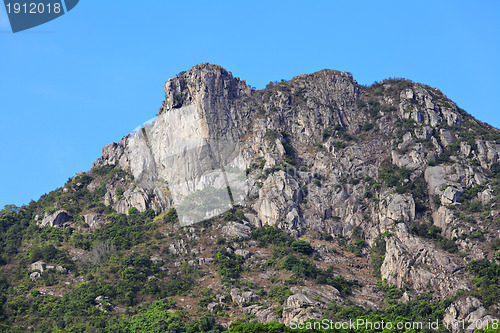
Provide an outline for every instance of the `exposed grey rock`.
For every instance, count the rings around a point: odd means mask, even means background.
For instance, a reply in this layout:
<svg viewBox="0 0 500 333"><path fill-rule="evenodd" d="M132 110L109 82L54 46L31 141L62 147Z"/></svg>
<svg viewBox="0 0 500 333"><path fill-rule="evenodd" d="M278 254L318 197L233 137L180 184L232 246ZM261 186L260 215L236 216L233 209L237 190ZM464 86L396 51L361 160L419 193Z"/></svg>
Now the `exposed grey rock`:
<svg viewBox="0 0 500 333"><path fill-rule="evenodd" d="M251 253L247 250L245 250L239 249L235 251L235 254L238 255L242 256L244 259L248 259L251 255Z"/></svg>
<svg viewBox="0 0 500 333"><path fill-rule="evenodd" d="M222 228L222 233L229 239L234 237L240 239L249 239L251 234L251 229L247 226L240 223L234 222L229 222L224 226Z"/></svg>
<svg viewBox="0 0 500 333"><path fill-rule="evenodd" d="M249 303L254 301L258 299L259 299L259 295L258 297L253 291L249 291L247 292L243 292L241 295L245 302Z"/></svg>
<svg viewBox="0 0 500 333"><path fill-rule="evenodd" d="M37 270L41 272L45 271L47 266L45 262L41 261L36 261L30 265L30 269L33 270Z"/></svg>
<svg viewBox="0 0 500 333"><path fill-rule="evenodd" d="M29 276L32 281L34 281L38 280L41 276L40 272L32 272Z"/></svg>
<svg viewBox="0 0 500 333"><path fill-rule="evenodd" d="M404 195L392 193L381 193L381 199L379 203L379 219L383 225L388 227L393 225L394 221L401 221L408 222L412 221L415 217L415 204L413 199L411 195Z"/></svg>
<svg viewBox="0 0 500 333"><path fill-rule="evenodd" d="M482 192L478 193L479 200L480 200L483 205L485 205L489 203L494 197L491 187L489 188L488 188Z"/></svg>
<svg viewBox="0 0 500 333"><path fill-rule="evenodd" d="M457 202L460 197L463 193L463 192L456 188L452 186L451 186L446 187L446 188L441 196L441 203L445 205L453 204Z"/></svg>
<svg viewBox="0 0 500 333"><path fill-rule="evenodd" d="M105 222L104 215L100 214L90 213L84 215L85 221L89 226L91 230L94 230L98 228L99 227L103 226Z"/></svg>
<svg viewBox="0 0 500 333"><path fill-rule="evenodd" d="M40 223L39 225L42 227L46 226L57 227L61 227L63 224L71 219L71 217L66 211L62 210L59 210L51 214L47 216L47 214Z"/></svg>
<svg viewBox="0 0 500 333"><path fill-rule="evenodd" d="M312 306L316 303L312 301L312 300L305 295L303 294L296 294L288 297L286 301L285 306L289 307L290 308L305 308L311 306Z"/></svg>
<svg viewBox="0 0 500 333"><path fill-rule="evenodd" d="M319 299L326 304L328 304L333 301L341 302L341 295L339 291L335 288L331 286L327 285L320 286L319 285L314 288L304 287L294 287L290 288L290 291L295 294L302 294L306 296L311 300L317 300Z"/></svg>
<svg viewBox="0 0 500 333"><path fill-rule="evenodd" d="M95 298L94 302L96 303L98 303L94 306L98 309L103 312L114 311L114 307L109 303L109 298L101 295Z"/></svg>
<svg viewBox="0 0 500 333"><path fill-rule="evenodd" d="M198 262L200 265L205 264L207 264L213 262L213 258L198 258Z"/></svg>
<svg viewBox="0 0 500 333"><path fill-rule="evenodd" d="M443 129L441 129L440 132L440 138L442 143L445 147L456 142L456 139L454 135L451 131Z"/></svg>
<svg viewBox="0 0 500 333"><path fill-rule="evenodd" d="M406 281L411 283L413 289L419 291L424 291L430 285L440 297L444 298L453 295L460 289L469 290L469 284L466 276L464 272L465 267L461 261L450 254L438 250L428 244L419 238L410 234L405 224L400 223L396 225L393 231L393 236L386 239L386 252L384 261L381 267L381 274L383 279L387 279L388 283L397 286L398 288L403 287Z"/></svg>
<svg viewBox="0 0 500 333"><path fill-rule="evenodd" d="M266 309L259 305L254 304L247 307L243 309L245 313L253 314L258 322L265 323L273 322L274 321L278 321L278 319L276 315L272 309L268 308Z"/></svg>
<svg viewBox="0 0 500 333"><path fill-rule="evenodd" d="M259 299L259 295L258 297L253 291L243 292L241 293L239 289L237 288L233 288L230 292L231 297L233 302L237 303L238 305L242 305L245 303L249 303Z"/></svg>
<svg viewBox="0 0 500 333"><path fill-rule="evenodd" d="M181 254L187 254L188 252L187 246L186 245L183 239L176 239L178 240L174 240L174 242L170 244L169 248L169 252L172 254L176 255Z"/></svg>
<svg viewBox="0 0 500 333"><path fill-rule="evenodd" d="M431 138L434 132L434 131L431 127L427 126L423 126L415 129L415 134L417 138L422 139L426 139L426 140Z"/></svg>
<svg viewBox="0 0 500 333"><path fill-rule="evenodd" d="M315 305L315 302L314 302L304 294L296 294L288 297L283 307L283 311L282 315L284 323L288 325L291 321L300 322L310 319L319 319L320 317L318 312L307 311Z"/></svg>

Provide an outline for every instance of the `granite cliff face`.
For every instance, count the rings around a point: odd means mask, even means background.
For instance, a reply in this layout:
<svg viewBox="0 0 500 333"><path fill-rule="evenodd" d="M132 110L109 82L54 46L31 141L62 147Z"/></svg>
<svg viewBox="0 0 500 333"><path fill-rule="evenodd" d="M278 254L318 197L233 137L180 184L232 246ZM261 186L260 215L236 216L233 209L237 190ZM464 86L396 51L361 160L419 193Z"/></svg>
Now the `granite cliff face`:
<svg viewBox="0 0 500 333"><path fill-rule="evenodd" d="M143 212L150 207L160 214L175 206L183 224L187 225L214 217L235 206L246 208L245 222L258 227L274 225L296 237L317 233L339 239L363 240L367 245L362 251L363 256L372 257L368 248L383 239L382 260L379 265L380 277L389 284L406 290L401 303L431 290L434 299L441 300L472 288L471 277L465 269L468 261L493 257L491 243L500 236L497 224L499 192L494 182L500 156L500 132L474 119L449 100L437 89L400 79L387 80L368 87L359 85L350 74L329 70L296 77L290 81L271 84L264 90L257 91L217 65L201 64L165 83L165 99L154 122L124 138L103 148L102 156L93 166L116 165L133 174L133 180L108 184L104 201L120 213L127 213L131 206ZM298 289L283 305L283 321L287 322L313 315L305 310L317 301ZM445 319L450 320L466 317L482 305L480 300L467 298L451 305ZM369 290L375 287L373 279L357 295L360 304L377 304L381 295ZM256 307L247 310L265 321L277 320L274 315ZM317 297L322 304L332 300L333 291ZM480 318L493 318L485 310ZM119 187L124 189L122 196L115 193Z"/></svg>

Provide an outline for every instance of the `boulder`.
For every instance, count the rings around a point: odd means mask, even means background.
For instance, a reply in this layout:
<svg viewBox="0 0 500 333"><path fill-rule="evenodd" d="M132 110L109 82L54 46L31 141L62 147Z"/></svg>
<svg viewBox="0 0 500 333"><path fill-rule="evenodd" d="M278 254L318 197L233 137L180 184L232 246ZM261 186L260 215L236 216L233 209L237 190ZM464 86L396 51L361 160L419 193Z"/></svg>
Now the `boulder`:
<svg viewBox="0 0 500 333"><path fill-rule="evenodd" d="M259 305L255 304L244 308L243 311L246 313L252 314L254 315L256 320L261 323L267 323L271 322L276 321L278 320L273 310L269 308L264 308Z"/></svg>
<svg viewBox="0 0 500 333"><path fill-rule="evenodd" d="M283 321L287 326L292 322L302 322L309 319L319 319L319 314L308 310L315 304L310 298L303 294L296 294L288 297L283 307L283 314L282 312Z"/></svg>
<svg viewBox="0 0 500 333"><path fill-rule="evenodd" d="M443 192L441 196L441 203L444 205L448 205L453 204L458 202L458 200L463 193L463 191L462 191L457 188L453 186L447 186L445 190Z"/></svg>
<svg viewBox="0 0 500 333"><path fill-rule="evenodd" d="M247 226L240 223L234 222L229 222L223 227L222 228L222 232L226 237L230 239L234 237L240 239L249 239L251 235L251 231L250 227Z"/></svg>
<svg viewBox="0 0 500 333"><path fill-rule="evenodd" d="M456 139L454 135L451 131L443 129L441 129L440 132L440 138L442 143L445 147L456 142Z"/></svg>
<svg viewBox="0 0 500 333"><path fill-rule="evenodd" d="M104 215L100 214L93 213L89 213L84 215L85 221L89 226L90 229L93 230L97 229L99 227L103 226L105 222L105 218Z"/></svg>
<svg viewBox="0 0 500 333"><path fill-rule="evenodd" d="M249 303L254 301L258 299L260 297L257 295L252 291L244 292L240 294L240 290L237 288L232 288L230 292L231 297L233 301L239 305L241 305L244 303Z"/></svg>
<svg viewBox="0 0 500 333"><path fill-rule="evenodd" d="M40 272L32 272L29 277L30 277L31 280L34 281L38 280L41 276Z"/></svg>
<svg viewBox="0 0 500 333"><path fill-rule="evenodd" d="M36 262L35 262L30 265L30 269L33 270L37 270L41 272L45 271L47 268L46 263L42 261L38 261Z"/></svg>
<svg viewBox="0 0 500 333"><path fill-rule="evenodd" d="M303 294L296 294L288 297L286 301L285 306L291 308L305 308L311 306L315 304L309 297Z"/></svg>
<svg viewBox="0 0 500 333"><path fill-rule="evenodd" d="M247 250L239 249L235 251L236 256L237 255L240 255L242 257L246 260L247 259L251 256L251 253Z"/></svg>

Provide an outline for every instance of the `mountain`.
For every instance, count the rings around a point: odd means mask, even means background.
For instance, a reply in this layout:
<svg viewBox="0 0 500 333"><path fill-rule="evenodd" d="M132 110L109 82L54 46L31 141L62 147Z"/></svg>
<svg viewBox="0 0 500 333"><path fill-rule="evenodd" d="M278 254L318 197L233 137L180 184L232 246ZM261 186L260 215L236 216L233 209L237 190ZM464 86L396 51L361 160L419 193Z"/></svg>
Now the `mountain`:
<svg viewBox="0 0 500 333"><path fill-rule="evenodd" d="M368 86L359 85L350 74L329 69L270 84L263 90L255 90L223 68L203 63L165 82L165 97L156 119L117 142L106 145L89 171L77 174L63 186L24 207L7 206L0 212L2 320L4 330L123 331L219 331L236 321L278 322L290 325L308 319L342 320L377 315L392 321L400 315L412 321L439 321L441 331L471 330L499 318L500 234L500 131L477 120L453 103L438 89L403 79L390 79Z"/></svg>

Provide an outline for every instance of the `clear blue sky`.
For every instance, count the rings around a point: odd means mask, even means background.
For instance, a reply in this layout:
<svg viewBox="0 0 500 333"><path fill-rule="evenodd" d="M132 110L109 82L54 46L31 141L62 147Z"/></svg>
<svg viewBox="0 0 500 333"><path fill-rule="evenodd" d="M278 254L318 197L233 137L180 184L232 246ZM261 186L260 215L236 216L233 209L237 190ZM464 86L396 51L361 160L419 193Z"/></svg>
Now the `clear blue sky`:
<svg viewBox="0 0 500 333"><path fill-rule="evenodd" d="M88 171L106 143L117 141L143 122L155 116L163 98L163 84L169 77L198 63L207 62L219 64L257 88L262 88L271 80L289 79L297 75L327 68L351 72L359 83L368 84L390 77L403 77L439 88L461 107L479 119L500 128L499 104L500 90L500 1L481 1L481 6L471 1L180 1L98 1L82 0L72 11L51 22L13 35L6 19L5 7L0 7L0 101L2 153L0 163L0 206L11 203L22 205L62 185L79 171Z"/></svg>

